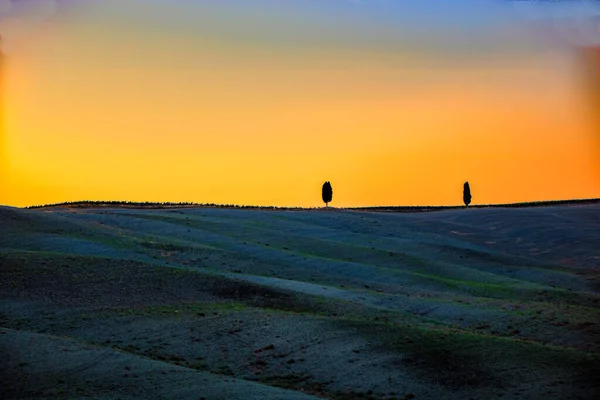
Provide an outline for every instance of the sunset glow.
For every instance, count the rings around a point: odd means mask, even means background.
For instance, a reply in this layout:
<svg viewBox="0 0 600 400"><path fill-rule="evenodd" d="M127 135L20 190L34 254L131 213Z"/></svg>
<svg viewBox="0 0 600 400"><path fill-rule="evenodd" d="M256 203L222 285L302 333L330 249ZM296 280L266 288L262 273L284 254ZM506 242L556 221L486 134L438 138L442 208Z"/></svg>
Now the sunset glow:
<svg viewBox="0 0 600 400"><path fill-rule="evenodd" d="M40 24L2 59L4 133L0 137L0 204L18 206L80 200L164 201L289 206L320 206L321 183L331 181L334 191L332 206L412 205L461 205L463 182L470 181L474 204L600 197L600 126L592 104L600 77L598 57L585 57L574 48L538 41L517 18L496 18L484 27L470 27L452 37L461 21L443 24L434 16L423 14L422 24L442 25L426 35L388 14L402 10L378 10L363 3L331 0L331 7L291 1L289 6L276 6L271 2L220 2L94 1L60 12Z"/></svg>

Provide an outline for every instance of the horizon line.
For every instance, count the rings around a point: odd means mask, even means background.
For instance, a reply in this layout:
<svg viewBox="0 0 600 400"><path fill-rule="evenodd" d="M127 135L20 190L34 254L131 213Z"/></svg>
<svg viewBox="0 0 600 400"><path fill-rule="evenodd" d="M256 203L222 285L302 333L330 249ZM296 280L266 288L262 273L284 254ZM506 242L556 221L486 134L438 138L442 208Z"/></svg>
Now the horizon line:
<svg viewBox="0 0 600 400"><path fill-rule="evenodd" d="M217 208L254 209L285 210L309 210L322 209L359 210L396 210L439 209L475 208L540 206L580 203L595 203L600 202L600 198L581 198L577 199L543 200L508 203L475 204L467 206L463 205L391 205L338 207L330 206L326 207L322 206L318 207L257 205L222 204L216 203L176 202L157 202L147 201L143 202L116 200L87 200L71 201L19 207L14 208L29 209L34 209L58 207L67 207L90 208L106 206L128 206L132 208ZM14 206L2 205L8 207Z"/></svg>

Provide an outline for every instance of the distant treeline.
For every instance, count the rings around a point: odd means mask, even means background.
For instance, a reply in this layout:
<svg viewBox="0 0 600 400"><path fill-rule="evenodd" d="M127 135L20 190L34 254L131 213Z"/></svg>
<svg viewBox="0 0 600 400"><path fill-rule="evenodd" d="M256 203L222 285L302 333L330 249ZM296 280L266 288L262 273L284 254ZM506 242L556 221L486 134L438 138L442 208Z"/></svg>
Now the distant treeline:
<svg viewBox="0 0 600 400"><path fill-rule="evenodd" d="M177 203L173 202L140 202L118 201L76 201L59 203L30 206L25 208L33 209L57 207L80 208L98 208L107 207L157 209L180 208L224 208L247 209L274 210L312 210L321 208L293 207L260 206L225 204L181 202ZM591 204L600 203L600 198L594 199L585 199L563 200L543 201L502 204L475 205L468 208L511 208L534 207L560 205ZM343 210L363 211L386 212L422 212L455 209L463 209L465 206L378 206L374 207L359 207L339 208Z"/></svg>
<svg viewBox="0 0 600 400"><path fill-rule="evenodd" d="M204 203L180 202L141 202L119 201L74 201L40 205L29 206L24 208L32 209L60 207L77 208L109 208L113 207L124 208L162 209L173 208L231 208L250 209L273 210L300 210L309 208L292 207L258 206L243 205Z"/></svg>

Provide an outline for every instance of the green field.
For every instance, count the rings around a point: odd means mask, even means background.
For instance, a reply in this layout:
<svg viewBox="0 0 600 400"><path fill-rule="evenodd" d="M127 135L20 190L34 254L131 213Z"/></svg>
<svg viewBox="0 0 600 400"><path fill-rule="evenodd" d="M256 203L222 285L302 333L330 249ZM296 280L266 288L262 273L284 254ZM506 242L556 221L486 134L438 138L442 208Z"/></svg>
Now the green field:
<svg viewBox="0 0 600 400"><path fill-rule="evenodd" d="M189 399L311 399L456 399L537 398L597 399L600 392L600 204L589 202L517 207L456 208L426 212L386 209L270 210L168 205L164 207L126 207L122 204L65 205L36 209L0 208L0 398Z"/></svg>

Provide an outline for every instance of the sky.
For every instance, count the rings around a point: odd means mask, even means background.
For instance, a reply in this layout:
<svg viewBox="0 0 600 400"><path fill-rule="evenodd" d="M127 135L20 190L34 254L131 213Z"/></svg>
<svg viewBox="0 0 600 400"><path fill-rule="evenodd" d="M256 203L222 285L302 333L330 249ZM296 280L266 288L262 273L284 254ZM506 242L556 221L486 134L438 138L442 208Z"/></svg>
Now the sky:
<svg viewBox="0 0 600 400"><path fill-rule="evenodd" d="M321 207L321 184L331 181L334 207L389 205L461 205L463 183L469 180L474 204L600 197L600 33L597 10L584 0L579 8L536 6L538 2L413 0L199 0L17 0L0 0L0 118L0 204L19 206L83 200L159 201Z"/></svg>

